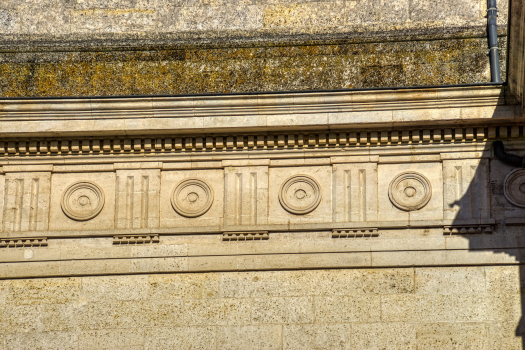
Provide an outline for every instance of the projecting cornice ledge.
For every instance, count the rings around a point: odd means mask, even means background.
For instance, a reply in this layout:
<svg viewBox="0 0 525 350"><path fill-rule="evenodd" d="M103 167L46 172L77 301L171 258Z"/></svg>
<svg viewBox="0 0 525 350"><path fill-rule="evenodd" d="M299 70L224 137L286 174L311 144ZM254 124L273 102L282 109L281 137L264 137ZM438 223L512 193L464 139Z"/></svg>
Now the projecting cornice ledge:
<svg viewBox="0 0 525 350"><path fill-rule="evenodd" d="M525 121L521 111L521 106L502 86L470 86L466 87L426 88L355 91L309 92L274 94L223 95L207 96L140 97L37 99L0 99L0 137L15 137L26 136L35 137L87 135L145 135L231 132L248 132L323 129L330 130L359 129L364 127L395 128L422 125L460 125L518 123Z"/></svg>

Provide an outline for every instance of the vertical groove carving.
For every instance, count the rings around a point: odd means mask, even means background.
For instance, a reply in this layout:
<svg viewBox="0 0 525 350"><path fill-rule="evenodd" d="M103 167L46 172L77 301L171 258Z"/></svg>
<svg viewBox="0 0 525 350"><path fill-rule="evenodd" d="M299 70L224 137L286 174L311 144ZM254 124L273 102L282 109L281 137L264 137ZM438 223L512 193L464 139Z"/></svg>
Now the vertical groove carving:
<svg viewBox="0 0 525 350"><path fill-rule="evenodd" d="M149 193L149 176L142 176L141 207L141 228L145 228L148 227L148 215Z"/></svg>
<svg viewBox="0 0 525 350"><path fill-rule="evenodd" d="M258 191L257 184L257 173L251 173L251 180L252 200L252 204L251 217L252 217L251 221L253 225L257 225L257 189Z"/></svg>
<svg viewBox="0 0 525 350"><path fill-rule="evenodd" d="M14 231L19 231L21 230L22 218L22 213L23 213L22 209L23 201L24 179L18 179L14 181L16 181L15 204L15 210Z"/></svg>
<svg viewBox="0 0 525 350"><path fill-rule="evenodd" d="M455 200L454 207L459 207L459 205L462 195L463 191L462 166L456 166L454 167L455 171Z"/></svg>
<svg viewBox="0 0 525 350"><path fill-rule="evenodd" d="M11 181L6 180L5 183L4 199L3 222L3 231L7 231L10 230L8 218L8 196L10 192L9 190Z"/></svg>
<svg viewBox="0 0 525 350"><path fill-rule="evenodd" d="M359 216L361 221L366 221L366 169L359 169L359 202L360 206L359 211Z"/></svg>
<svg viewBox="0 0 525 350"><path fill-rule="evenodd" d="M351 197L352 193L351 186L351 170L345 170L345 204L345 220L350 222L352 217L351 212Z"/></svg>
<svg viewBox="0 0 525 350"><path fill-rule="evenodd" d="M117 228L119 227L118 221L118 217L120 205L119 201L120 197L120 191L119 193L120 183L120 177L118 176L116 176L115 195L115 201L114 220L114 227Z"/></svg>
<svg viewBox="0 0 525 350"><path fill-rule="evenodd" d="M126 205L127 211L126 215L127 221L127 228L133 228L133 213L134 191L134 176L128 176L127 179L127 201Z"/></svg>
<svg viewBox="0 0 525 350"><path fill-rule="evenodd" d="M31 230L36 230L37 228L38 205L39 185L39 180L38 178L34 178L33 180L32 178L31 195L30 213L29 228Z"/></svg>
<svg viewBox="0 0 525 350"><path fill-rule="evenodd" d="M242 173L237 173L236 176L236 224L238 225L242 224Z"/></svg>

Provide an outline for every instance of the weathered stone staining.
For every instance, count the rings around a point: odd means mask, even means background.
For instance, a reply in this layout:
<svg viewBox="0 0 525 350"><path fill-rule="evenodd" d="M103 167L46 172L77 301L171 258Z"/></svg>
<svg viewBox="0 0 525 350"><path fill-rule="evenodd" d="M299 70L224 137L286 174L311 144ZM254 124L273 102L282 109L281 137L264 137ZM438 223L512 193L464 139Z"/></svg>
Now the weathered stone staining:
<svg viewBox="0 0 525 350"><path fill-rule="evenodd" d="M525 170L521 169L517 169L509 173L505 179L503 188L505 196L509 202L519 207L525 208Z"/></svg>
<svg viewBox="0 0 525 350"><path fill-rule="evenodd" d="M525 0L513 0L511 22L507 28L507 0L498 0L502 77L508 69L508 84L457 85L488 82L485 0L37 0L9 0L0 3L0 97L0 108L0 350L43 349L101 350L105 349L166 350L190 349L357 350L456 349L523 350L523 247L525 174L491 152L491 142L500 141L517 156L525 153L524 68Z"/></svg>
<svg viewBox="0 0 525 350"><path fill-rule="evenodd" d="M432 187L430 181L422 174L414 172L404 172L395 177L390 184L389 189L389 198L396 207L402 210L408 211L412 211L421 209L429 202L432 195Z"/></svg>
<svg viewBox="0 0 525 350"><path fill-rule="evenodd" d="M97 216L103 208L104 206L105 199L103 190L95 183L91 181L81 181L72 184L63 193L61 201L61 206L64 213L70 218L77 221L87 221Z"/></svg>
<svg viewBox="0 0 525 350"><path fill-rule="evenodd" d="M279 200L284 209L293 214L302 215L309 213L316 209L320 202L322 196L319 183L312 177L307 175L294 175L285 181L281 186L279 193Z"/></svg>
<svg viewBox="0 0 525 350"><path fill-rule="evenodd" d="M174 189L171 198L171 202L175 210L181 215L187 217L197 217L202 215L209 210L213 202L214 197L212 188L204 181L200 179L193 178L184 180L177 185Z"/></svg>

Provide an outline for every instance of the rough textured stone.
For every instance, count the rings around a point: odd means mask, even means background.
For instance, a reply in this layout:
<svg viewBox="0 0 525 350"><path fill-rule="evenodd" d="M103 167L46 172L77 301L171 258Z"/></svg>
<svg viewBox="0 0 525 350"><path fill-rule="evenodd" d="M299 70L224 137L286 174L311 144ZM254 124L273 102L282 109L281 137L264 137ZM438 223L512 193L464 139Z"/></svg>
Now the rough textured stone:
<svg viewBox="0 0 525 350"><path fill-rule="evenodd" d="M132 51L107 51L28 53L0 53L0 73L4 78L0 84L0 96L9 97L34 96L86 96L188 94L239 92L334 89L481 83L489 81L485 38L401 42L397 41L368 43L343 43L330 45L315 43L306 43L299 45L227 48L199 48L163 49ZM505 73L505 50L501 50L501 71ZM500 47L505 48L505 38L501 38Z"/></svg>

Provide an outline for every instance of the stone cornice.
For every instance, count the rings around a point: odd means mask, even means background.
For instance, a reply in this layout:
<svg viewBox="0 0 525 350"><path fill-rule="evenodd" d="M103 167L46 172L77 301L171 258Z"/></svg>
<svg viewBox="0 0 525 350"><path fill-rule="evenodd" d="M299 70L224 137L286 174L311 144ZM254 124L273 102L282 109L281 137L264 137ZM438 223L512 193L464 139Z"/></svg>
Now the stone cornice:
<svg viewBox="0 0 525 350"><path fill-rule="evenodd" d="M91 98L37 99L0 99L0 137L51 137L58 134L64 136L186 134L236 132L276 132L284 130L342 130L375 127L379 128L408 127L418 125L459 125L515 123L522 121L521 108L503 87L491 85L443 88L421 88L392 90L342 91L273 94L221 95L208 96L202 95L163 97Z"/></svg>

